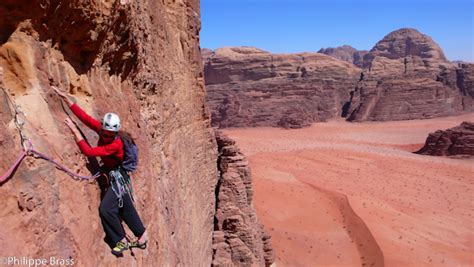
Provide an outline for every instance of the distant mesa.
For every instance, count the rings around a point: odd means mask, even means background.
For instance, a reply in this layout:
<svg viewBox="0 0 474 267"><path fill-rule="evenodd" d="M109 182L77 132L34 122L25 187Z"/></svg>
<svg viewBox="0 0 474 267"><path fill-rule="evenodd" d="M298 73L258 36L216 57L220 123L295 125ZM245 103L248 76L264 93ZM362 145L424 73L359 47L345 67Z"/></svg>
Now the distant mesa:
<svg viewBox="0 0 474 267"><path fill-rule="evenodd" d="M451 61L452 63L459 64L467 64L471 63L471 62L460 60L455 60Z"/></svg>
<svg viewBox="0 0 474 267"><path fill-rule="evenodd" d="M208 104L211 110L213 126L222 127L245 127L266 126L290 128L305 127L314 122L325 121L332 118L343 117L350 121L380 121L422 119L455 115L474 111L474 63L454 63L447 60L441 48L428 36L414 29L404 28L389 33L369 51L361 51L347 45L334 48L325 48L316 53L274 54L254 47L226 47L212 51L203 49L203 55Z"/></svg>
<svg viewBox="0 0 474 267"><path fill-rule="evenodd" d="M439 130L433 133L430 133L423 148L416 152L416 153L420 154L438 156L446 156L463 155L474 156L474 123L470 122L463 122L462 124L456 127L450 129L444 130Z"/></svg>
<svg viewBox="0 0 474 267"><path fill-rule="evenodd" d="M347 100L347 95L356 85L361 73L361 69L351 64L320 53L274 54L255 48L244 47L231 47L218 49L205 61L205 79L207 94L207 101L212 113L212 122L214 126L223 127L242 127L269 126L289 128L296 128L307 126L316 121L323 121L337 116Z"/></svg>
<svg viewBox="0 0 474 267"><path fill-rule="evenodd" d="M209 49L203 48L201 50L201 54L203 61L207 61L209 58L213 53L213 51Z"/></svg>
<svg viewBox="0 0 474 267"><path fill-rule="evenodd" d="M318 53L320 53L328 55L344 61L349 62L359 67L363 67L363 57L369 52L365 50L357 50L351 46L347 45L344 45L339 47L333 48L323 48L318 51Z"/></svg>

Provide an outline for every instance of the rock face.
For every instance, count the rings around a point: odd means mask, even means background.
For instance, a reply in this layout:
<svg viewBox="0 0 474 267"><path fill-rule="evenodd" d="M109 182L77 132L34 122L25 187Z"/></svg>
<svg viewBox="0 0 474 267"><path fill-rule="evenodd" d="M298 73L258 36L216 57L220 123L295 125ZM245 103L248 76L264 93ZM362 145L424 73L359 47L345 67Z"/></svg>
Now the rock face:
<svg viewBox="0 0 474 267"><path fill-rule="evenodd" d="M270 126L292 128L306 126L313 122L324 121L329 118L341 115L342 108L349 98L349 94L356 86L361 70L352 64L338 60L332 57L317 53L308 53L281 55L276 55L254 48L246 47L218 48L208 59L205 64L205 70L206 88L208 93L207 98L212 114L213 125L222 127Z"/></svg>
<svg viewBox="0 0 474 267"><path fill-rule="evenodd" d="M464 100L468 103L463 105L469 105L474 97L474 64L464 63L460 63L462 64L458 64L458 66L456 69L457 81L457 85L458 87L461 91L463 96L465 96Z"/></svg>
<svg viewBox="0 0 474 267"><path fill-rule="evenodd" d="M467 155L474 156L474 123L464 122L458 126L444 131L440 130L433 133L430 133L423 148L416 152L416 153L420 154L438 156Z"/></svg>
<svg viewBox="0 0 474 267"><path fill-rule="evenodd" d="M218 168L220 173L216 189L216 212L214 224L213 243L213 266L268 266L272 264L274 260L273 251L270 242L270 236L264 231L263 227L258 221L255 210L252 203L253 193L251 174L246 158L240 151L233 140L221 133L217 132L217 142L219 154L219 161Z"/></svg>
<svg viewBox="0 0 474 267"><path fill-rule="evenodd" d="M150 236L148 248L143 251L136 251L133 257L127 252L123 258L114 258L103 239L104 234L98 214L102 181L94 182L76 181L44 160L27 157L15 171L14 175L0 185L2 199L0 241L3 256L22 258L71 260L79 266L210 266L213 261L213 238L218 170L217 146L214 131L210 126L210 115L206 105L201 55L199 49L199 1L135 1L131 0L109 1L15 1L7 0L0 3L0 160L1 175L13 164L22 150L21 137L31 139L35 149L49 156L82 175L89 175L99 170L97 159L83 157L63 121L67 116L74 117L51 90L50 85L57 86L94 117L99 118L107 112L115 112L120 116L123 128L134 136L139 148L139 167L133 177L136 205ZM269 240L265 238L241 239L256 251L254 262L263 263L263 258L258 249L266 247ZM97 135L79 123L85 137L93 146L97 143ZM256 222L255 214L251 209L242 210L242 216ZM261 228L258 224L250 224L246 229L250 233L260 234Z"/></svg>
<svg viewBox="0 0 474 267"><path fill-rule="evenodd" d="M323 48L318 51L318 53L320 53L328 55L336 58L353 64L359 67L363 67L363 60L364 56L369 52L365 50L357 50L351 46L347 45L344 45L339 47L333 48Z"/></svg>
<svg viewBox="0 0 474 267"><path fill-rule="evenodd" d="M109 111L118 113L122 120L123 128L134 135L138 144L140 161L138 170L133 176L137 209L147 227L151 239L146 250L136 250L133 258L128 251L122 259L113 257L108 246L102 239L104 235L98 214L100 191L97 184L74 180L45 161L29 157L24 160L11 178L0 186L0 194L2 198L0 240L2 256L48 259L52 257L73 260L77 266L209 266L212 262L212 234L214 225L217 148L205 101L202 64L199 48L199 2L133 0L105 1L5 0L0 2L0 67L2 71L0 97L0 170L2 175L13 163L22 150L18 132L14 122L14 110L10 98L26 115L23 131L37 150L59 161L73 170L85 175L93 173L95 159L84 159L63 121L69 112L63 109L59 98L51 92L50 85L56 85L67 93L87 111L97 118ZM89 143L96 145L97 136L80 124Z"/></svg>
<svg viewBox="0 0 474 267"><path fill-rule="evenodd" d="M276 55L255 48L239 47L218 49L205 57L205 74L208 102L212 112L212 125L223 127L274 126L292 128L307 126L313 122L322 121L341 115L351 121L359 121L374 120L378 121L419 119L453 115L474 111L473 64L460 63L456 64L447 61L440 47L429 37L413 29L400 29L389 34L376 44L370 52L358 51L349 46L319 50L333 57L328 57L315 53Z"/></svg>

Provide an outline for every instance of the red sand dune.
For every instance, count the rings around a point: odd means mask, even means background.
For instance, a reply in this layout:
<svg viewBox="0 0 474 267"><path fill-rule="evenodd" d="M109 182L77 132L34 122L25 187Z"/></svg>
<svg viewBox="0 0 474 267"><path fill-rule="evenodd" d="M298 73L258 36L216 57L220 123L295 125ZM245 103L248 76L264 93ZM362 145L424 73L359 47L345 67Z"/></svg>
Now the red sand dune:
<svg viewBox="0 0 474 267"><path fill-rule="evenodd" d="M255 189L255 205L258 215L271 235L279 266L474 266L474 159L458 159L417 155L412 153L423 145L429 132L454 127L464 120L474 121L474 113L462 116L412 121L348 123L341 120L314 124L308 128L293 130L270 128L228 129L223 131L236 140L238 145L248 157L253 176Z"/></svg>

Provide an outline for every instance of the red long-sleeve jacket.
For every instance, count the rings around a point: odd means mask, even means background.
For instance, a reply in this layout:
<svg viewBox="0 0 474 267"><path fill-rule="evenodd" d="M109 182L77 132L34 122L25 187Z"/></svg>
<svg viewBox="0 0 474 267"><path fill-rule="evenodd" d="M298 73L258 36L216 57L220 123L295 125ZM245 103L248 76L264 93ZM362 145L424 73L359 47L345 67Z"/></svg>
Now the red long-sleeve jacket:
<svg viewBox="0 0 474 267"><path fill-rule="evenodd" d="M105 167L110 168L114 168L118 166L122 163L124 154L123 145L121 138L117 137L110 143L104 143L103 139L99 136L98 147L92 147L84 140L82 140L77 143L81 151L88 157L92 157L96 156L100 157ZM73 104L70 108L73 113L87 126L96 132L100 135L101 127L101 123L90 116L77 105Z"/></svg>

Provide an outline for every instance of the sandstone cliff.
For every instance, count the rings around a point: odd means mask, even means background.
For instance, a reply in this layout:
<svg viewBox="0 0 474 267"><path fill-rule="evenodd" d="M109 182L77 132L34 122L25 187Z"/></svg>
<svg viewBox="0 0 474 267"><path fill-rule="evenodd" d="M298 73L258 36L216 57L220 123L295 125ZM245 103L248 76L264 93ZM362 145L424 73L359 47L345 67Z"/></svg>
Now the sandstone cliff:
<svg viewBox="0 0 474 267"><path fill-rule="evenodd" d="M122 119L123 127L135 136L140 152L139 170L133 176L138 210L148 229L151 239L147 250L135 252L134 258L127 251L124 258L115 259L110 253L110 249L102 239L104 235L98 214L100 187L94 182L76 181L43 160L27 157L17 169L13 176L0 186L2 200L0 237L1 255L13 257L74 259L76 266L209 266L212 262L213 249L212 244L215 209L215 189L217 181L217 146L204 99L205 93L198 35L200 28L198 0L182 1L139 1L129 0L111 1L7 0L0 3L0 98L0 154L0 171L4 174L22 150L19 131L15 124L15 106L26 114L26 119L22 115L17 119L25 122L21 128L24 135L32 141L34 148L61 162L76 172L86 175L94 173L97 167L95 159L87 159L82 156L63 121L68 115L57 96L51 92L50 85L58 86L87 111L98 118L106 112L116 112ZM89 142L95 146L98 137L84 126L80 125Z"/></svg>
<svg viewBox="0 0 474 267"><path fill-rule="evenodd" d="M313 122L322 121L340 115L342 108L349 98L349 94L356 86L361 70L352 64L338 60L326 55L315 53L288 54L275 55L259 49L247 47L219 48L205 61L205 73L207 98L212 114L212 121L214 125L221 127L274 126L290 128L306 126Z"/></svg>
<svg viewBox="0 0 474 267"><path fill-rule="evenodd" d="M213 266L237 266L245 264L251 264L261 266L268 266L272 264L274 260L273 251L270 242L270 236L264 231L263 227L259 222L254 208L252 203L253 197L253 191L251 174L248 162L233 140L221 133L217 131L217 140L219 155L219 159L218 168L220 173L216 189L216 211L213 238Z"/></svg>
<svg viewBox="0 0 474 267"><path fill-rule="evenodd" d="M276 126L291 128L306 126L313 122L322 121L342 115L350 121L419 119L453 115L474 111L473 64L455 64L448 61L440 47L430 37L412 29L400 29L389 34L376 44L370 52L358 51L349 46L319 50L331 57L316 53L310 53L279 55L269 53L256 48L238 47L218 49L205 57L205 76L208 93L207 100L211 109L213 125L221 127Z"/></svg>
<svg viewBox="0 0 474 267"><path fill-rule="evenodd" d="M439 130L433 133L430 133L423 148L416 152L416 153L420 154L438 156L451 156L455 155L474 156L474 123L467 122L463 122L462 124L456 127L450 129L444 130Z"/></svg>

